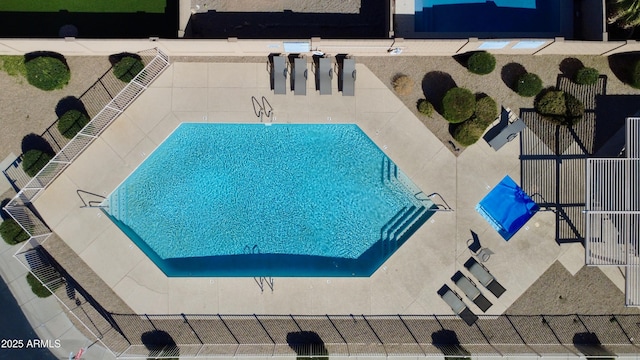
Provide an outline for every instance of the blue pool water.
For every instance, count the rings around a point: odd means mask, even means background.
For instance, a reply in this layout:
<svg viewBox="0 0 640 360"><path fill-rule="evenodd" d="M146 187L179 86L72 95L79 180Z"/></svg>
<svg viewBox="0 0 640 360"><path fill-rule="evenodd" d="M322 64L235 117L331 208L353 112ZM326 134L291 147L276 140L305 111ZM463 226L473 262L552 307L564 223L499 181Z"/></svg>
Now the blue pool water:
<svg viewBox="0 0 640 360"><path fill-rule="evenodd" d="M509 176L505 176L502 181L495 186L493 190L482 199L476 207L476 209L507 242L540 208Z"/></svg>
<svg viewBox="0 0 640 360"><path fill-rule="evenodd" d="M473 37L486 38L547 37L563 36L567 38L573 38L573 0L415 0L415 32L432 33L436 36L446 38L464 38Z"/></svg>
<svg viewBox="0 0 640 360"><path fill-rule="evenodd" d="M369 276L433 213L430 209L433 203L414 196L421 192L356 125L344 124L323 125L259 124L181 124L105 201L107 215L169 276Z"/></svg>

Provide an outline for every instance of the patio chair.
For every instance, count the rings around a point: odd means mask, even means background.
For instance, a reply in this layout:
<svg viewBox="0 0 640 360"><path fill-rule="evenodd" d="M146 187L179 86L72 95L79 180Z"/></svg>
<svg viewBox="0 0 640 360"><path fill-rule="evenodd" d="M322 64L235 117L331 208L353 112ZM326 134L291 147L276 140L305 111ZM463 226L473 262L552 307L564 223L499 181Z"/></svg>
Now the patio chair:
<svg viewBox="0 0 640 360"><path fill-rule="evenodd" d="M319 62L317 74L319 81L319 87L320 95L331 95L332 91L332 86L333 70L331 66L331 59L324 57L319 58Z"/></svg>
<svg viewBox="0 0 640 360"><path fill-rule="evenodd" d="M475 278L497 298L499 298L506 290L484 266L479 263L473 258L469 258L464 265Z"/></svg>
<svg viewBox="0 0 640 360"><path fill-rule="evenodd" d="M473 313L462 300L463 299L459 296L445 284L437 292L440 296L461 319L464 320L467 325L471 326L478 320L478 316Z"/></svg>
<svg viewBox="0 0 640 360"><path fill-rule="evenodd" d="M273 56L273 65L272 70L273 82L274 94L286 94L286 85L287 69L286 64L285 57L281 56Z"/></svg>
<svg viewBox="0 0 640 360"><path fill-rule="evenodd" d="M294 58L294 69L293 73L294 83L294 95L306 95L307 77L308 73L307 66L307 60L304 58Z"/></svg>
<svg viewBox="0 0 640 360"><path fill-rule="evenodd" d="M451 279L462 292L472 301L484 312L493 305L480 291L473 282L464 275L458 270Z"/></svg>
<svg viewBox="0 0 640 360"><path fill-rule="evenodd" d="M487 135L498 133L488 140L488 144L496 151L502 147L507 143L515 139L515 138L520 132L526 128L526 125L522 119L518 117L515 113L508 108L502 107L499 124L488 132Z"/></svg>
<svg viewBox="0 0 640 360"><path fill-rule="evenodd" d="M490 249L486 248L482 248L478 235L471 230L472 238L467 240L467 245L469 250L476 256L480 259L481 262L487 262L492 254L495 254Z"/></svg>
<svg viewBox="0 0 640 360"><path fill-rule="evenodd" d="M342 82L342 92L343 96L354 96L355 92L356 69L355 68L355 60L351 59L345 58L343 62L341 78Z"/></svg>

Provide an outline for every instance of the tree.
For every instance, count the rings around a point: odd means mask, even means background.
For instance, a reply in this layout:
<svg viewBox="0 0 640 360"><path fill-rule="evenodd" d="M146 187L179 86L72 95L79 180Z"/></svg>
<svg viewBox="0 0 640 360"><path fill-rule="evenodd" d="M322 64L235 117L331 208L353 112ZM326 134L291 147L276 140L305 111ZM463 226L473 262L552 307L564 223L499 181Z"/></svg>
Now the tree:
<svg viewBox="0 0 640 360"><path fill-rule="evenodd" d="M640 25L640 0L611 0L611 14L608 20L610 24L615 24L622 28L627 29Z"/></svg>

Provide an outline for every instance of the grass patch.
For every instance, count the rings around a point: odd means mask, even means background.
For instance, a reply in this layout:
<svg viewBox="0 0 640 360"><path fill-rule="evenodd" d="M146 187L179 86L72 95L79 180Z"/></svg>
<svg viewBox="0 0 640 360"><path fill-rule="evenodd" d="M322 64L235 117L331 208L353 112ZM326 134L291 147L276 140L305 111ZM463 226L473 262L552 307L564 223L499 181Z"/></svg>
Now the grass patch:
<svg viewBox="0 0 640 360"><path fill-rule="evenodd" d="M27 12L58 12L61 10L65 10L69 12L86 12L109 13L134 13L140 11L150 13L164 13L166 0L110 0L108 1L102 0L3 0L0 3L0 11Z"/></svg>
<svg viewBox="0 0 640 360"><path fill-rule="evenodd" d="M8 74L8 75L16 77L21 76L25 78L27 72L26 67L24 63L24 56L1 55L0 58L0 69Z"/></svg>

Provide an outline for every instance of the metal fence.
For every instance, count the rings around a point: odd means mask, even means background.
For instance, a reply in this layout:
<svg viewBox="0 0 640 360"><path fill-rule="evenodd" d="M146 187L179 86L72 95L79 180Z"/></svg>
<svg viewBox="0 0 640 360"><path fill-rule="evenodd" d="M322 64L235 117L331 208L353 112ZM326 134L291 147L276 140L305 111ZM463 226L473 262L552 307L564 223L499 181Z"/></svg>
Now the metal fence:
<svg viewBox="0 0 640 360"><path fill-rule="evenodd" d="M110 340L115 332L115 338L123 338L114 329L115 324L109 323L104 331L96 331L96 318L88 313L75 311L78 307L70 306L55 293L61 288L69 291L69 278L64 276L64 270L55 265L55 261L42 247L42 243L52 235L51 231L38 215L32 204L39 194L97 138L169 65L168 56L156 48L138 53L143 60L148 65L127 84L115 78L110 70L98 79L99 80L79 98L92 120L70 140L63 137L54 129L57 125L55 121L42 135L56 152L52 160L31 179L20 167L22 155L15 160L7 169L3 169L4 174L14 186L20 189L15 197L3 208L30 236L29 240L21 246L14 256L29 271L48 289L52 292L63 305L85 328L93 338L103 343L109 350L115 344ZM105 340L113 345L107 347ZM83 296L85 300L91 296Z"/></svg>
<svg viewBox="0 0 640 360"><path fill-rule="evenodd" d="M51 145L59 150L52 160L31 179L24 173L19 165L21 161L21 156L3 172L16 187L20 188L19 192L4 208L21 226L31 236L37 236L50 233L49 229L39 218L31 205L32 201L78 156L126 109L169 64L168 56L157 49L140 52L139 54L147 63L144 69L130 82L125 84L111 75L111 70L106 73L88 90L79 98L85 106L92 119L74 138L68 140L58 134L53 128L55 123L44 132L43 136Z"/></svg>

